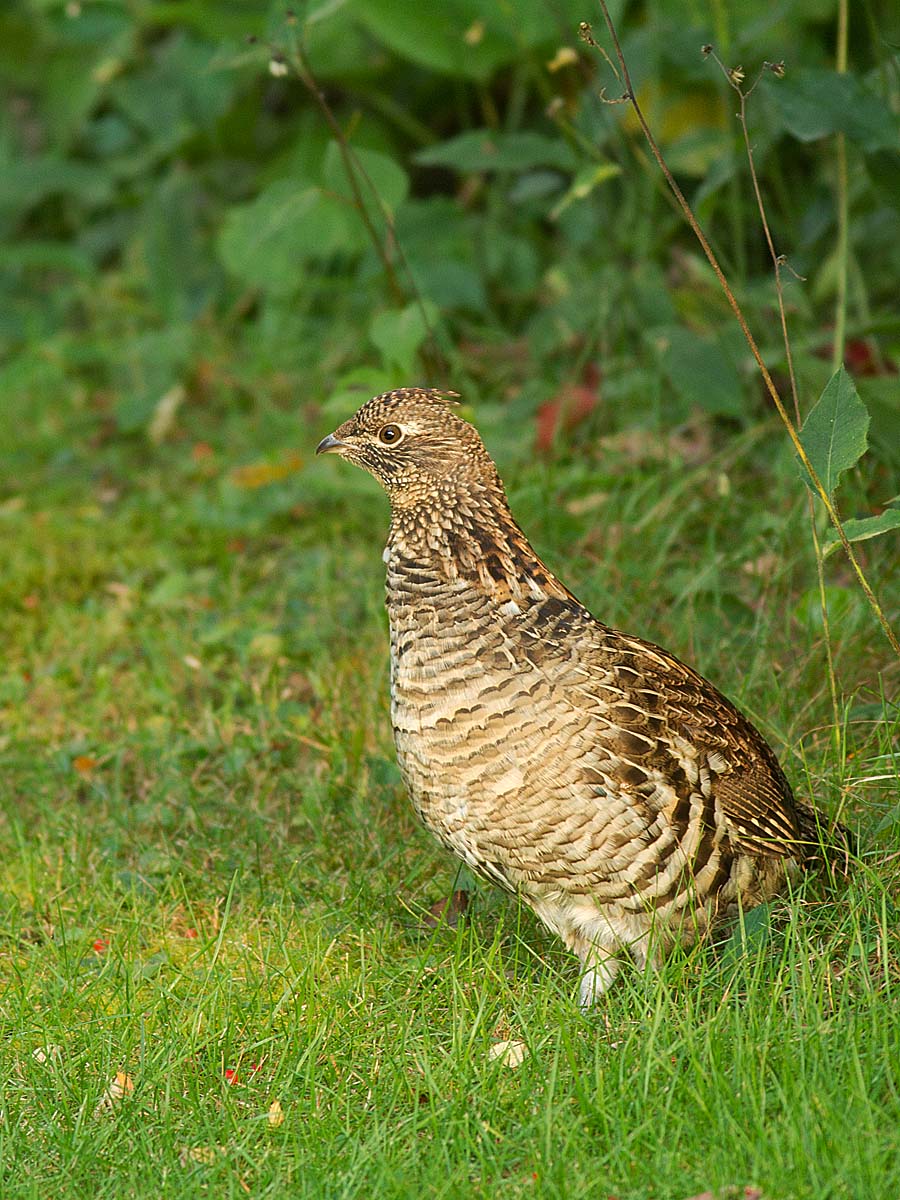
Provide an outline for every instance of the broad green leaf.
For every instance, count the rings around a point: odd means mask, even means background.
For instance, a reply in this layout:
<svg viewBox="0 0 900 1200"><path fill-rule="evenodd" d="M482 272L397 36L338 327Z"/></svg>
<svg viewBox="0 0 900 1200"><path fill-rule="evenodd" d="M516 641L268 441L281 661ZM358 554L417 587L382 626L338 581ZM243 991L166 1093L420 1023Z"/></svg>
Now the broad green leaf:
<svg viewBox="0 0 900 1200"><path fill-rule="evenodd" d="M394 0L352 0L351 8L357 18L381 41L403 58L437 72L463 78L486 80L499 66L515 57L517 46L510 26L504 31L488 24L485 5L478 0L446 0L426 7Z"/></svg>
<svg viewBox="0 0 900 1200"><path fill-rule="evenodd" d="M350 11L380 40L402 58L436 72L464 79L486 80L502 65L523 60L523 50L544 45L550 52L562 42L575 43L578 22L591 16L580 0L517 0L513 3L487 3L483 0L447 0L423 6L400 0L349 0ZM615 20L621 11L621 0L609 5Z"/></svg>
<svg viewBox="0 0 900 1200"><path fill-rule="evenodd" d="M353 368L340 376L336 383L335 388L322 405L322 415L338 424L344 421L367 399L397 386L397 382L392 372L382 367L360 366Z"/></svg>
<svg viewBox="0 0 900 1200"><path fill-rule="evenodd" d="M482 260L476 251L478 223L456 203L445 197L432 197L426 200L411 199L399 211L397 223L397 237L403 248L415 283L421 295L435 302L442 311L461 308L482 312L486 305Z"/></svg>
<svg viewBox="0 0 900 1200"><path fill-rule="evenodd" d="M868 151L896 148L900 131L897 120L886 103L862 84L856 75L819 69L793 70L783 81L767 80L767 87L785 126L799 141L810 142L838 132L842 133Z"/></svg>
<svg viewBox="0 0 900 1200"><path fill-rule="evenodd" d="M505 133L482 129L465 132L445 142L420 151L414 159L420 165L450 167L461 172L522 171L537 167L556 167L565 171L572 171L576 164L575 156L568 144L561 139L528 132Z"/></svg>
<svg viewBox="0 0 900 1200"><path fill-rule="evenodd" d="M723 968L730 967L740 959L762 951L771 939L772 919L771 908L768 903L764 903L741 915L728 938L721 947L719 961Z"/></svg>
<svg viewBox="0 0 900 1200"><path fill-rule="evenodd" d="M434 258L430 260L423 258L409 261L410 271L418 292L433 301L442 310L465 309L482 313L488 304L481 273L469 261Z"/></svg>
<svg viewBox="0 0 900 1200"><path fill-rule="evenodd" d="M67 194L72 196L90 208L101 206L111 198L113 182L109 175L98 167L49 155L6 162L0 164L0 223L13 221L50 196Z"/></svg>
<svg viewBox="0 0 900 1200"><path fill-rule="evenodd" d="M381 212L382 205L393 214L406 197L408 190L408 179L403 169L389 156L373 150L352 148L352 158L359 192L378 229L384 224ZM336 142L331 141L326 151L323 170L325 189L343 198L355 209L355 199L341 150Z"/></svg>
<svg viewBox="0 0 900 1200"><path fill-rule="evenodd" d="M236 86L235 74L222 69L216 62L216 48L181 33L163 41L146 68L140 72L117 80L110 86L110 97L132 121L166 144L176 140L181 129L186 135L213 123L226 111Z"/></svg>
<svg viewBox="0 0 900 1200"><path fill-rule="evenodd" d="M741 382L736 367L723 348L714 340L701 337L687 328L679 326L652 332L652 337L660 356L662 369L675 390L688 405L697 406L714 415L738 417L743 413Z"/></svg>
<svg viewBox="0 0 900 1200"><path fill-rule="evenodd" d="M867 155L865 160L867 172L875 188L891 203L896 207L900 207L900 149L893 148L880 150Z"/></svg>
<svg viewBox="0 0 900 1200"><path fill-rule="evenodd" d="M386 367L396 368L405 376L410 378L416 373L416 358L419 348L428 336L438 317L437 307L426 300L423 305L415 301L401 310L379 312L373 319L368 333L372 342L379 351Z"/></svg>
<svg viewBox="0 0 900 1200"><path fill-rule="evenodd" d="M310 260L329 256L344 248L357 248L357 239L349 228L349 207L337 199L324 195L321 188L301 185L290 180L279 180L269 186L251 203L234 208L227 217L218 239L219 252L227 269L248 284L278 293L290 292L299 288L302 280L302 267Z"/></svg>
<svg viewBox="0 0 900 1200"><path fill-rule="evenodd" d="M357 255L370 246L370 235L359 212L339 147L333 141L327 148L323 168L324 187L311 186L307 180L278 179L265 188L253 202L235 208L229 213L219 237L219 252L228 270L248 283L282 295L300 287L299 268L309 261L320 260L341 252ZM353 151L361 171L356 180L371 222L382 236L385 223L382 205L392 213L401 205L409 187L406 174L389 156L365 149Z"/></svg>
<svg viewBox="0 0 900 1200"><path fill-rule="evenodd" d="M829 496L835 492L843 472L854 466L866 451L869 420L869 413L859 397L853 379L842 366L830 379L817 403L810 412L800 432L800 440L815 471ZM808 486L812 489L812 484L805 469L801 469Z"/></svg>
<svg viewBox="0 0 900 1200"><path fill-rule="evenodd" d="M900 509L887 509L879 515L857 519L849 519L843 522L843 528L848 541L855 542L871 539L889 531L900 530ZM838 548L841 544L835 532L831 529L824 550L826 557Z"/></svg>
<svg viewBox="0 0 900 1200"><path fill-rule="evenodd" d="M621 167L616 163L605 163L592 165L579 171L571 185L562 198L550 212L551 219L556 220L572 204L587 198L598 187L621 174Z"/></svg>
<svg viewBox="0 0 900 1200"><path fill-rule="evenodd" d="M94 268L91 258L77 247L64 242L45 240L27 240L16 243L0 244L0 268L10 271L21 271L33 269L69 272L87 277L93 273Z"/></svg>

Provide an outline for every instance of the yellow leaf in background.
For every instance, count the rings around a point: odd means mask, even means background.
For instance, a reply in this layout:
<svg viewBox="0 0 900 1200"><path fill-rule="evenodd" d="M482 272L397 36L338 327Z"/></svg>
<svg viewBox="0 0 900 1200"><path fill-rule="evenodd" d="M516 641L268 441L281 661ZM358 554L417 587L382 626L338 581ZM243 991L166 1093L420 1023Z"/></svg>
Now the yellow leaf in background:
<svg viewBox="0 0 900 1200"><path fill-rule="evenodd" d="M120 1099L125 1095L133 1091L135 1085L132 1077L126 1073L119 1071L110 1087L110 1091L115 1099Z"/></svg>
<svg viewBox="0 0 900 1200"><path fill-rule="evenodd" d="M464 40L467 45L474 46L480 44L484 37L485 29L484 21L476 20L464 33Z"/></svg>
<svg viewBox="0 0 900 1200"><path fill-rule="evenodd" d="M280 481L299 470L302 466L302 459L299 454L289 453L281 463L267 463L251 464L237 468L233 471L231 476L232 480L237 487L247 490L254 490L272 483Z"/></svg>
<svg viewBox="0 0 900 1200"><path fill-rule="evenodd" d="M716 156L722 153L720 135L725 128L729 110L723 107L721 100L712 92L699 90L686 94L653 81L640 88L637 98L660 144L667 149L679 144L679 157L675 169L702 176ZM640 134L640 126L631 107L626 105L622 125L629 133Z"/></svg>
<svg viewBox="0 0 900 1200"><path fill-rule="evenodd" d="M573 48L569 46L562 46L557 51L553 58L546 63L548 72L554 73L566 66L576 64L579 59L577 51Z"/></svg>
<svg viewBox="0 0 900 1200"><path fill-rule="evenodd" d="M135 596L133 589L128 585L119 581L111 581L104 585L104 590L117 601L124 611L128 611L133 607Z"/></svg>
<svg viewBox="0 0 900 1200"><path fill-rule="evenodd" d="M269 632L262 632L254 636L248 645L248 654L250 658L269 659L276 659L283 651L283 639L277 634Z"/></svg>
<svg viewBox="0 0 900 1200"><path fill-rule="evenodd" d="M173 428L178 410L185 398L186 394L184 387L180 384L176 384L163 395L157 403L147 431L150 439L155 445L161 444L167 437Z"/></svg>
<svg viewBox="0 0 900 1200"><path fill-rule="evenodd" d="M114 79L120 74L124 66L123 60L119 58L107 58L96 65L91 73L93 81L101 85L111 82Z"/></svg>
<svg viewBox="0 0 900 1200"><path fill-rule="evenodd" d="M81 755L74 758L72 762L73 769L79 774L85 776L89 775L98 764L97 760L89 755Z"/></svg>
<svg viewBox="0 0 900 1200"><path fill-rule="evenodd" d="M279 1100L276 1099L272 1101L267 1114L267 1123L270 1128L277 1128L281 1126L285 1119L285 1115Z"/></svg>

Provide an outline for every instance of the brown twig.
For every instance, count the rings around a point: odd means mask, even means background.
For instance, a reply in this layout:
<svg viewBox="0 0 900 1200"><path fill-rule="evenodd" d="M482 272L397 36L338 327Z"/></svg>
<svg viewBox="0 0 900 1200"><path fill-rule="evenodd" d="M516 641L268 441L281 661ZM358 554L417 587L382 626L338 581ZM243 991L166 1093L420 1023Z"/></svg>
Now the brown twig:
<svg viewBox="0 0 900 1200"><path fill-rule="evenodd" d="M623 98L630 103L646 140L689 225L697 238L742 331L774 405L787 431L793 446L828 514L859 583L893 650L900 659L900 645L855 555L830 496L812 465L761 354L741 308L703 230L670 170L654 137L636 97L627 64L605 0L598 0L615 52L625 89ZM582 21L579 31L582 38L590 45L598 48L590 24Z"/></svg>

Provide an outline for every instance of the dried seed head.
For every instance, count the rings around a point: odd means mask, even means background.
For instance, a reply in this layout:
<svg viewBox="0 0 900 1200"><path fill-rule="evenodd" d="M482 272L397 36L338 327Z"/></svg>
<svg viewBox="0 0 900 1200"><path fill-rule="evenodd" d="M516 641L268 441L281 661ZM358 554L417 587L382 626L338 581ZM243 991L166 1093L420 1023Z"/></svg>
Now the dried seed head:
<svg viewBox="0 0 900 1200"><path fill-rule="evenodd" d="M592 27L589 22L583 21L579 25L579 37L589 45L593 47L598 46L593 36Z"/></svg>

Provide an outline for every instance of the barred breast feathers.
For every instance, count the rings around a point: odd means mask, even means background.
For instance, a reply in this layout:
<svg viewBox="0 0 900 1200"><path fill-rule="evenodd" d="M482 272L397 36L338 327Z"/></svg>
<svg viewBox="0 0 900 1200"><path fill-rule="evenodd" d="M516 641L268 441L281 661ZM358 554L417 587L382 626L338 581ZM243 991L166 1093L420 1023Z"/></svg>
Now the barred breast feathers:
<svg viewBox="0 0 900 1200"><path fill-rule="evenodd" d="M663 648L597 621L536 554L512 514L497 470L475 429L452 411L451 396L427 389L407 388L377 396L319 444L318 452L337 453L376 476L391 498L391 524L385 555L391 646L391 714L400 767L416 812L441 842L483 876L519 894L582 960L581 1003L589 1006L612 982L624 951L642 966L677 941L687 944L734 906L749 907L777 893L804 862L821 856L820 818L813 808L797 802L773 751L755 727L711 684Z"/></svg>

